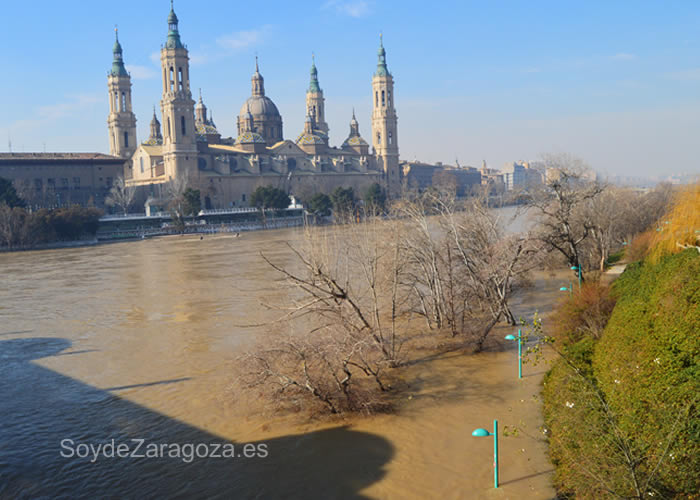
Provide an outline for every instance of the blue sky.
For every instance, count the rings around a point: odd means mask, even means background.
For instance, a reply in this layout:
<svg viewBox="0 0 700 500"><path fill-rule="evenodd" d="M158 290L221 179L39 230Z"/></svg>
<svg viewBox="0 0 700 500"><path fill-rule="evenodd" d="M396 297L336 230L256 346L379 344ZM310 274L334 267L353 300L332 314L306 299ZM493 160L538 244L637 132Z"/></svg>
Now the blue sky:
<svg viewBox="0 0 700 500"><path fill-rule="evenodd" d="M311 55L315 51L332 144L340 144L347 134L354 105L363 135L370 137L371 77L375 68L379 32L383 32L389 68L395 78L401 159L451 162L479 166L484 159L493 168L515 160L535 160L546 152L569 152L582 157L596 169L613 174L655 176L678 172L700 172L700 1L502 2L345 0L241 2L175 0L182 39L191 52L191 87L200 88L222 135L235 135L235 117L249 92L256 51L269 96L276 102L283 116L285 137L295 139L302 129ZM0 36L0 151L7 151L9 139L15 151L108 151L106 74L111 66L114 24L118 24L127 68L131 71L139 140L146 139L153 105L160 100L158 52L167 35L168 0L66 1L3 2Z"/></svg>

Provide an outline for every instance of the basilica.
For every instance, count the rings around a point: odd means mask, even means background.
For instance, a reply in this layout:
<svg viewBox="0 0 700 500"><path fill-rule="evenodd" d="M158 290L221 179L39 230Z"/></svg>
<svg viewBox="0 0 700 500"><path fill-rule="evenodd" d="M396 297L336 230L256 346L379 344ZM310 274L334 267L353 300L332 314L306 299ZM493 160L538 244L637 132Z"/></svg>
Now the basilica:
<svg viewBox="0 0 700 500"><path fill-rule="evenodd" d="M353 113L347 138L339 147L330 145L324 108L325 102L314 61L311 67L309 87L306 92L306 116L295 140L285 139L282 117L272 99L267 94L257 58L251 81L251 95L244 101L236 118L237 138L222 138L199 92L196 103L192 96L188 51L181 41L177 17L172 6L167 19L168 28L167 39L161 50L162 95L160 102L160 121L154 107L149 139L139 142L136 136L136 118L131 106L132 88L130 75L125 68L122 49L117 36L113 50L114 59L108 80L110 110L108 121L111 154L125 159L125 178L129 185L139 186L141 192L148 192L177 179L200 191L204 207L213 209L246 206L253 191L260 186L274 186L302 198L317 192L329 193L338 186L351 187L360 193L373 183L381 184L390 196L397 195L401 187L396 114L394 106L393 78L387 67L385 50L380 38L377 67L372 79L372 118L371 145L361 136L358 123Z"/></svg>

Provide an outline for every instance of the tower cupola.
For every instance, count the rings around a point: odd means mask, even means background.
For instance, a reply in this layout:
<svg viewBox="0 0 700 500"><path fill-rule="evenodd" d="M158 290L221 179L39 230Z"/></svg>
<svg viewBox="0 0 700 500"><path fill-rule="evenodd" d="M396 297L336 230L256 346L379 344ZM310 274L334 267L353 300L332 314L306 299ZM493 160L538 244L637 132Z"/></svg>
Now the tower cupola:
<svg viewBox="0 0 700 500"><path fill-rule="evenodd" d="M383 37L380 33L380 47L378 50L378 63L376 73L375 71L375 76L386 76L390 74L387 67L386 60L386 52L383 46Z"/></svg>
<svg viewBox="0 0 700 500"><path fill-rule="evenodd" d="M178 19L174 11L173 0L171 0L171 9L168 16L167 20L168 24L168 34L166 43L164 48L184 48L180 38L178 27Z"/></svg>
<svg viewBox="0 0 700 500"><path fill-rule="evenodd" d="M264 79L259 71L258 62L258 58L256 54L255 71L253 75L251 80L252 88L252 96L257 97L261 97L265 95L264 84Z"/></svg>
<svg viewBox="0 0 700 500"><path fill-rule="evenodd" d="M310 85L308 91L314 93L320 92L322 91L319 85L318 78L318 74L317 69L315 65L315 57L312 53L312 64L310 72Z"/></svg>
<svg viewBox="0 0 700 500"><path fill-rule="evenodd" d="M124 64L123 59L123 54L121 45L118 38L118 31L115 27L115 42L113 48L113 60L111 72L110 72L112 76L129 76Z"/></svg>

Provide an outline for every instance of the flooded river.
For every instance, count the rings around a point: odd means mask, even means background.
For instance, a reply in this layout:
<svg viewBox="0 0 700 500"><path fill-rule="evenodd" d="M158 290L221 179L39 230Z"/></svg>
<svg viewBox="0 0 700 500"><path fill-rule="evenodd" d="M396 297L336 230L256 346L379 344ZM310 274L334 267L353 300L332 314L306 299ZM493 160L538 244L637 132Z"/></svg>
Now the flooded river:
<svg viewBox="0 0 700 500"><path fill-rule="evenodd" d="M551 469L544 454L537 395L544 367L526 367L524 380L518 382L513 345L471 357L455 352L417 362L404 371L412 389L395 415L320 423L297 416L260 415L258 405L233 391L236 358L259 331L241 326L271 319L259 302L279 298L285 293L259 255L261 250L282 264L293 256L284 243L300 239L300 229L288 229L229 236L164 238L84 248L0 254L0 498L439 498L553 498L549 480ZM502 425L519 426L523 431L516 437L501 437L501 488L492 489L492 439L470 437L474 427L490 427L495 417ZM557 280L543 274L535 279L535 287L515 301L517 315L548 310L556 296ZM85 455L89 445L128 445L130 457ZM233 453L233 457L188 458L187 443ZM506 330L494 333L501 339Z"/></svg>

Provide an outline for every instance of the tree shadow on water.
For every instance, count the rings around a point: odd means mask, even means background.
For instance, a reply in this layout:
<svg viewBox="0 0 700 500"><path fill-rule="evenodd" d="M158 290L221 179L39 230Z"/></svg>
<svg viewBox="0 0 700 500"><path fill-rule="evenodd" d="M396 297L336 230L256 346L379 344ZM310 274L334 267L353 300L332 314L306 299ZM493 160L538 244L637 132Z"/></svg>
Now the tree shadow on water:
<svg viewBox="0 0 700 500"><path fill-rule="evenodd" d="M71 346L70 341L54 338L0 340L0 498L189 498L284 498L363 499L360 491L385 476L384 466L392 459L395 450L390 442L379 436L342 427L275 438L248 444L229 441L38 365L33 360L58 354ZM144 439L136 454L146 455L155 450L165 456L112 458L100 454L96 460L85 445L110 444L114 440L115 447L125 444L131 454ZM219 456L234 451L235 458L199 458L196 454L213 453L217 443ZM180 457L168 455L178 449Z"/></svg>

